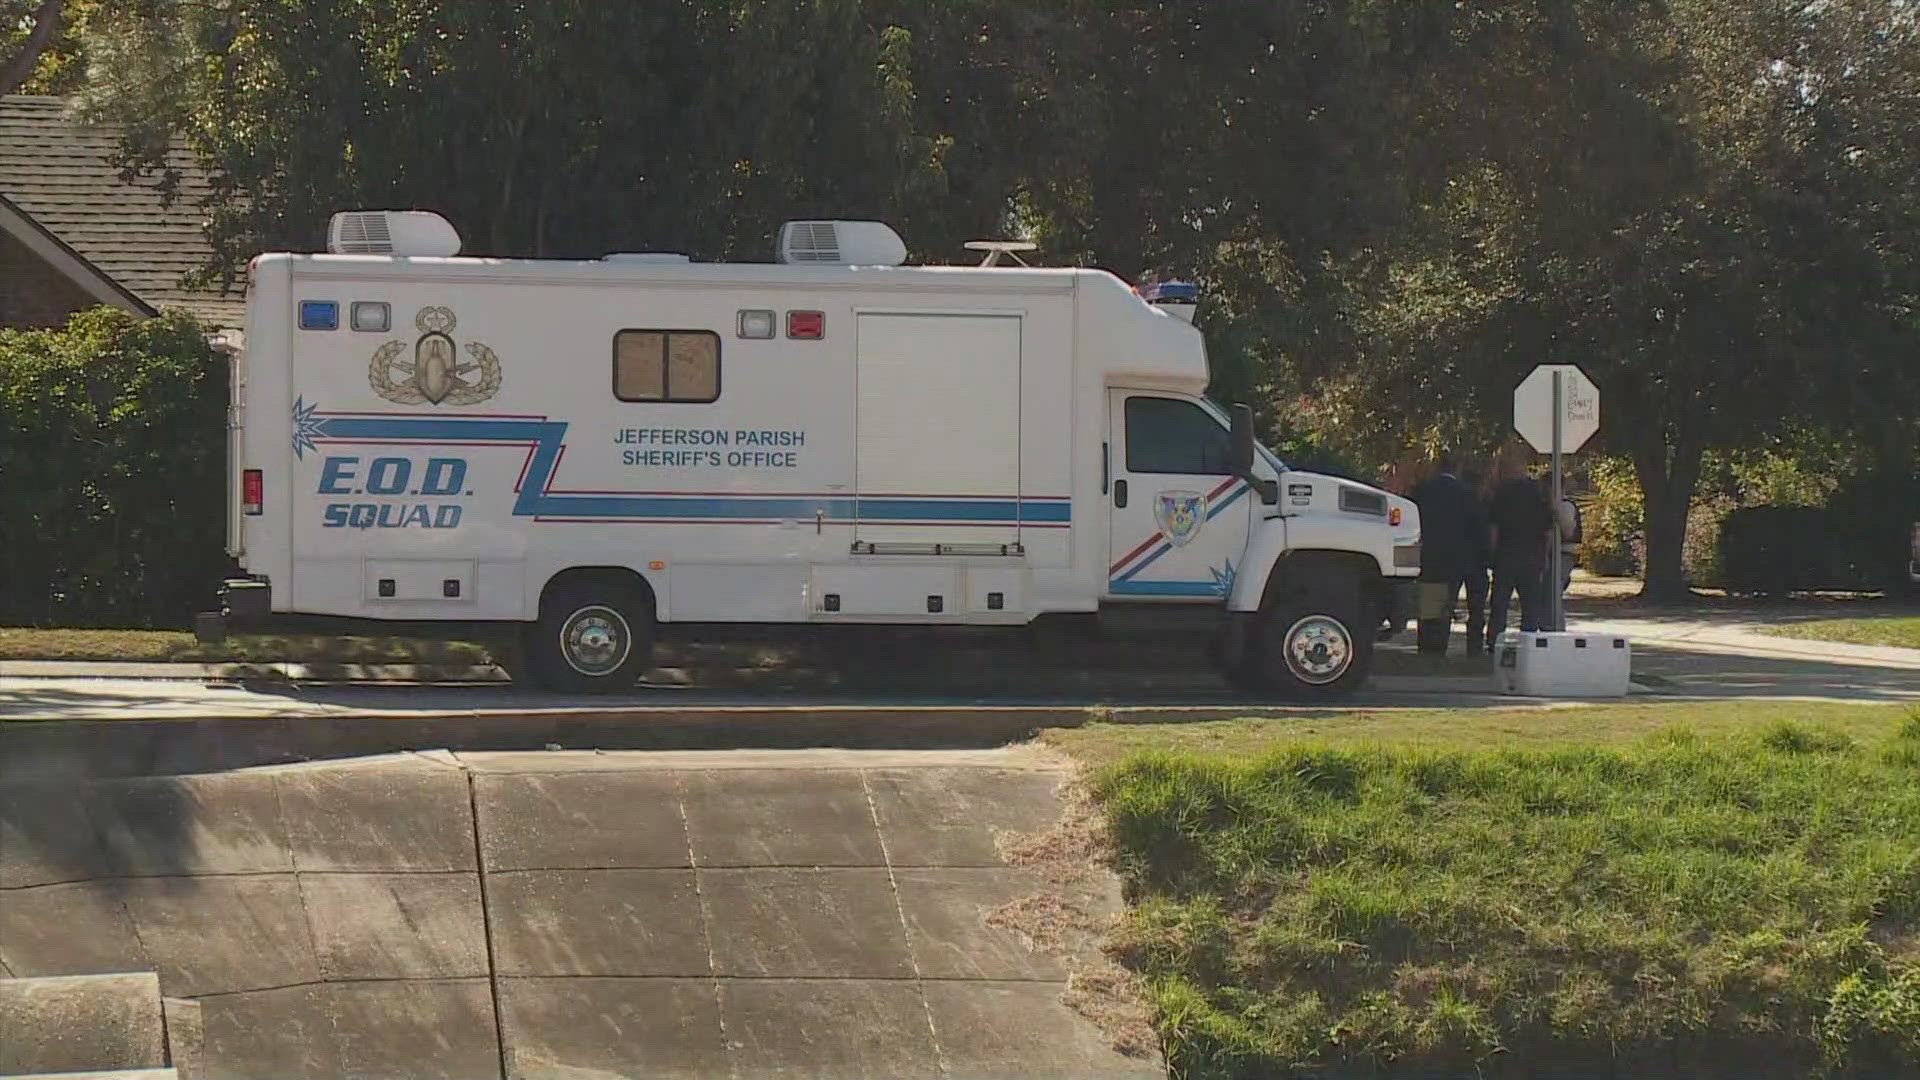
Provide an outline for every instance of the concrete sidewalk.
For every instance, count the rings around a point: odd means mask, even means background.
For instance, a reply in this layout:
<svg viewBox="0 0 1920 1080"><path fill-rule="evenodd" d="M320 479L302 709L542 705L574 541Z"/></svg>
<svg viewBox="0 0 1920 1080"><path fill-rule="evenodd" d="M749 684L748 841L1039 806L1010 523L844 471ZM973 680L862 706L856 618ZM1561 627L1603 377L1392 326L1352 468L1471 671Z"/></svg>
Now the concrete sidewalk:
<svg viewBox="0 0 1920 1080"><path fill-rule="evenodd" d="M234 682L208 678L188 664L149 678L155 665L139 665L130 673L120 665L101 662L38 662L34 677L0 676L0 721L341 717L433 718L527 716L559 717L692 716L713 709L799 715L831 710L922 712L941 709L1044 714L1050 724L1082 722L1091 712L1120 707L1231 709L1242 715L1291 706L1286 702L1255 699L1228 689L1084 692L1069 688L1050 693L956 693L937 690L915 693L858 689L718 690L639 687L624 693L591 695L539 692L500 685L346 685L330 683ZM1358 707L1474 705L1492 693L1490 677L1445 675L1375 676L1349 702Z"/></svg>
<svg viewBox="0 0 1920 1080"><path fill-rule="evenodd" d="M1637 642L1696 652L1866 666L1920 671L1920 649L1852 644L1785 637L1760 632L1761 627L1773 624L1761 621L1642 616L1634 617L1570 614L1568 622L1571 629L1623 634Z"/></svg>
<svg viewBox="0 0 1920 1080"><path fill-rule="evenodd" d="M273 689L301 686L374 684L485 689L549 701L559 695L510 687L509 673L494 665L330 664L170 661L0 660L0 684L29 685L35 682L79 683L88 681L122 683L232 684ZM700 685L685 669L657 669L632 692L660 697L685 694L778 697L901 696L898 689L859 686L819 687L797 679L784 684L765 676L780 674L779 669L759 669L764 685L745 687ZM1143 688L1117 676L1106 692L1123 696L1209 698L1231 696L1224 683L1209 668L1174 672L1166 689ZM1364 690L1383 693L1468 693L1484 691L1487 681L1445 674L1419 675L1372 674ZM1096 697L1076 682L1047 697L1089 701ZM1033 696L1015 691L987 690L981 696L1014 701ZM575 700L607 700L602 696L579 698ZM933 692L952 689L941 683Z"/></svg>
<svg viewBox="0 0 1920 1080"><path fill-rule="evenodd" d="M1042 751L405 754L331 764L86 783L17 781L0 784L0 964L11 977L156 970L182 1077L489 1076L534 1077L1144 1077L1164 1075L1135 1003L1122 994L1095 944L1120 903L1116 882L1066 845L1031 842L1062 822L1060 764Z"/></svg>
<svg viewBox="0 0 1920 1080"><path fill-rule="evenodd" d="M508 683L508 673L496 665L394 664L262 662L25 660L23 660L0 660L0 678L95 678L206 681L367 682L417 682Z"/></svg>
<svg viewBox="0 0 1920 1080"><path fill-rule="evenodd" d="M1920 702L1920 650L1821 642L1759 633L1757 628L1770 623L1722 613L1708 619L1693 611L1651 612L1632 616L1576 609L1569 614L1569 627L1627 636L1633 644L1635 677L1655 684L1662 693L1705 698L1795 698L1827 701Z"/></svg>

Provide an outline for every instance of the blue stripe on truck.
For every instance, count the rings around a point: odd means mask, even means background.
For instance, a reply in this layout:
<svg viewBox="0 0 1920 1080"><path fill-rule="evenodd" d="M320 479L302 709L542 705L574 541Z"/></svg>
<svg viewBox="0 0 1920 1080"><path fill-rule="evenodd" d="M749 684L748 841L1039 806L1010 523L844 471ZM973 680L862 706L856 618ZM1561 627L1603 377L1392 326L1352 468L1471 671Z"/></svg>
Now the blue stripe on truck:
<svg viewBox="0 0 1920 1080"><path fill-rule="evenodd" d="M1215 581L1142 580L1115 580L1110 583L1109 591L1116 595L1204 596L1217 597L1223 595L1221 584Z"/></svg>
<svg viewBox="0 0 1920 1080"><path fill-rule="evenodd" d="M817 513L831 519L913 523L1007 523L1064 524L1071 520L1071 503L1065 499L954 497L818 497L769 495L699 496L552 493L547 491L568 426L565 421L438 417L325 415L296 402L296 454L302 456L313 440L531 444L534 448L513 509L514 516L546 517L771 520L813 518Z"/></svg>

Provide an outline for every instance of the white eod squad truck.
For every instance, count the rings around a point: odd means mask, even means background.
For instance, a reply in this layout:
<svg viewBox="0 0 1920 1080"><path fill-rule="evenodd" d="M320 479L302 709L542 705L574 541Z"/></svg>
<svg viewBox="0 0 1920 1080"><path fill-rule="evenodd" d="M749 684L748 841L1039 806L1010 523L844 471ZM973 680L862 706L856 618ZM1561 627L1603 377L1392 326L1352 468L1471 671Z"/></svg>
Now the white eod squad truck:
<svg viewBox="0 0 1920 1080"><path fill-rule="evenodd" d="M658 252L583 261L460 258L454 229L433 213L370 211L335 215L327 254L266 254L252 260L244 354L236 363L230 427L230 550L247 573L222 590L228 620L282 613L403 621L523 623L527 673L542 684L572 689L630 688L646 668L656 625L718 623L1024 625L1043 615L1125 604L1206 604L1222 613L1219 654L1234 682L1320 695L1363 680L1387 590L1417 575L1419 523L1412 503L1353 481L1292 470L1255 443L1246 409L1225 413L1202 396L1210 378L1202 339L1185 310L1156 308L1108 272L1077 269L905 266L901 239L879 222L814 221L783 226L777 264L705 264Z"/></svg>

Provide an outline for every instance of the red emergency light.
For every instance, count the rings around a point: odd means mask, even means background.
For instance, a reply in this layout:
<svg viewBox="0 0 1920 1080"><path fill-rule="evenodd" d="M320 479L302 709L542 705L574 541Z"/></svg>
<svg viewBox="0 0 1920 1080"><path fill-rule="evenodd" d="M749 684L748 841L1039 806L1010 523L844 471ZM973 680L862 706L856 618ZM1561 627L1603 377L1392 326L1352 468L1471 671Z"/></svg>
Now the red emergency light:
<svg viewBox="0 0 1920 1080"><path fill-rule="evenodd" d="M263 514L263 492L264 486L262 469L245 469L242 475L242 503L244 515L257 516Z"/></svg>
<svg viewBox="0 0 1920 1080"><path fill-rule="evenodd" d="M820 311L790 310L787 313L787 337L791 339L820 340L824 335L824 313Z"/></svg>

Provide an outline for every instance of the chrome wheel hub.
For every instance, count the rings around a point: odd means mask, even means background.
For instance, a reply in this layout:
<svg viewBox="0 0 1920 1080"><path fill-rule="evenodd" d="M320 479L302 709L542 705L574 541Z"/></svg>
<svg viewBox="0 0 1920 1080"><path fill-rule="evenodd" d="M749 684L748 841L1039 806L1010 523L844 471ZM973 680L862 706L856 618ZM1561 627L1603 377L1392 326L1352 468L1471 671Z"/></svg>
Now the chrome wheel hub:
<svg viewBox="0 0 1920 1080"><path fill-rule="evenodd" d="M1283 638L1283 651L1289 671L1297 680L1310 685L1323 685L1337 680L1350 666L1353 656L1353 643L1347 628L1338 620L1329 616L1316 614L1303 617L1290 626Z"/></svg>
<svg viewBox="0 0 1920 1080"><path fill-rule="evenodd" d="M561 630L561 652L568 665L582 676L599 677L611 674L625 662L631 649L632 636L625 619L617 610L601 605L593 605L576 610L563 624Z"/></svg>

